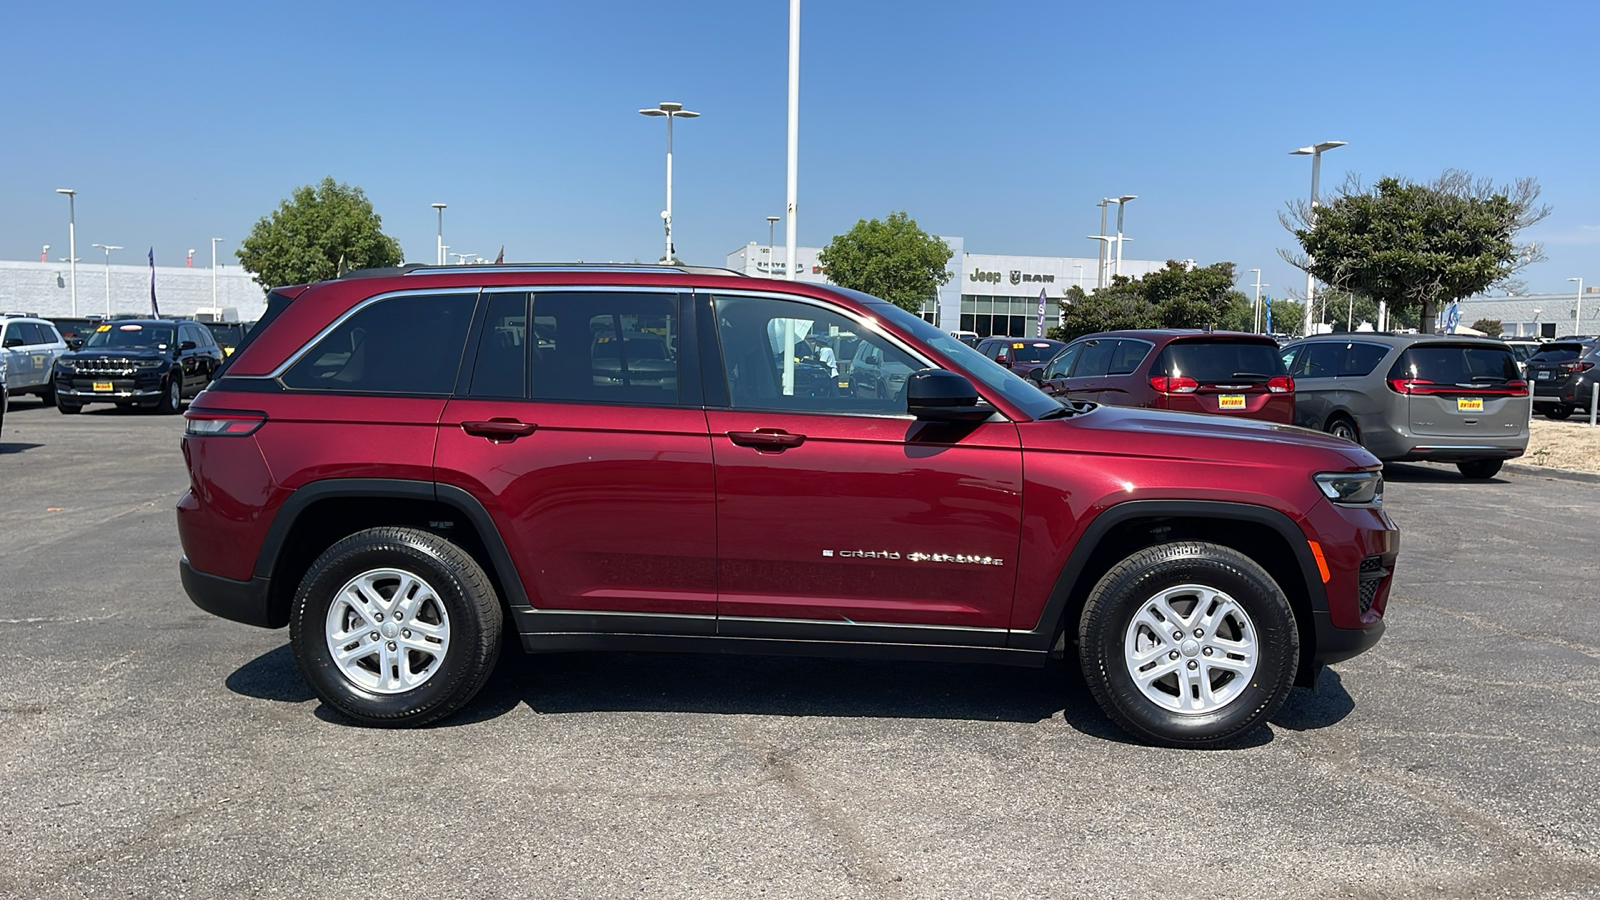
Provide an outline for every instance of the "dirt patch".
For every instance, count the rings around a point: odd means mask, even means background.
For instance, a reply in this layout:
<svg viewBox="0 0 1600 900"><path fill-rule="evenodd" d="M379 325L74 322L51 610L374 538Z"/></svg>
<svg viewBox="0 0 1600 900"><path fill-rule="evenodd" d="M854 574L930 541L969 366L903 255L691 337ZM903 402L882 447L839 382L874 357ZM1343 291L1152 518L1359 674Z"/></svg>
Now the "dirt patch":
<svg viewBox="0 0 1600 900"><path fill-rule="evenodd" d="M1527 453L1516 462L1589 472L1600 472L1600 426L1590 428L1586 415L1580 420L1576 412L1571 420L1561 421L1550 420L1538 415L1532 418L1530 439Z"/></svg>

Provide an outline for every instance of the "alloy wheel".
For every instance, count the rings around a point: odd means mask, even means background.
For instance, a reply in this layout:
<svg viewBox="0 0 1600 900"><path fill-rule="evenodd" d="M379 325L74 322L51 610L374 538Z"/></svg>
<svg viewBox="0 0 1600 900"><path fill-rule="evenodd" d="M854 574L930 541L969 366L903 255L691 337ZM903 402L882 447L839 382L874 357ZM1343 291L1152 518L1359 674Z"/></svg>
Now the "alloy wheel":
<svg viewBox="0 0 1600 900"><path fill-rule="evenodd" d="M325 635L329 652L342 675L357 687L377 694L396 694L418 688L437 672L450 647L450 620L444 604L432 587L419 576L401 569L385 568L365 571L351 579L338 591L325 619Z"/></svg>
<svg viewBox="0 0 1600 900"><path fill-rule="evenodd" d="M1254 677L1259 661L1257 629L1240 604L1224 592L1200 584L1185 584L1163 590L1145 602L1126 627L1123 658L1133 682L1146 699L1172 712L1195 715L1216 712L1238 698Z"/></svg>

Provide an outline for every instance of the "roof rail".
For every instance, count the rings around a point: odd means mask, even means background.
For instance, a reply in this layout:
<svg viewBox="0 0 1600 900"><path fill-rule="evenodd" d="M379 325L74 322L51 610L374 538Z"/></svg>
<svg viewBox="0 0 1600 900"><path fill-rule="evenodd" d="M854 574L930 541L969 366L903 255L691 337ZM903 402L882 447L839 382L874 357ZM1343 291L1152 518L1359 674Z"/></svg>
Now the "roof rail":
<svg viewBox="0 0 1600 900"><path fill-rule="evenodd" d="M560 272L564 271L609 272L666 272L703 275L732 275L745 277L743 273L728 268L655 263L577 263L466 264L454 265L434 265L414 263L399 266L354 270L345 274L342 278L357 278L465 272L503 273L508 272Z"/></svg>

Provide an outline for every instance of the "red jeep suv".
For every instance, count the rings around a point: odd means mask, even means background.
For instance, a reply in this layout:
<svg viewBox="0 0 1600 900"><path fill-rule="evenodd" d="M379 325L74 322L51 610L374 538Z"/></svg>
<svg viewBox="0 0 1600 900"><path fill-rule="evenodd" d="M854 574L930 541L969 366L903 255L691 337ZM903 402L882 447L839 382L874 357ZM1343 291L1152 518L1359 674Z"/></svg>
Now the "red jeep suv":
<svg viewBox="0 0 1600 900"><path fill-rule="evenodd" d="M1036 666L1072 652L1105 712L1140 740L1176 746L1226 746L1271 717L1295 683L1312 684L1322 665L1360 654L1379 639L1398 545L1376 459L1353 443L1281 425L1057 400L914 315L859 292L695 268L654 266L468 266L376 270L270 293L266 315L188 412L183 448L192 484L177 506L183 584L197 606L228 619L270 628L289 626L297 666L321 699L362 724L419 726L466 705L489 677L508 626L526 651L657 650L957 660ZM894 391L854 391L851 380L817 376L796 350L812 336L864 342L909 374Z"/></svg>

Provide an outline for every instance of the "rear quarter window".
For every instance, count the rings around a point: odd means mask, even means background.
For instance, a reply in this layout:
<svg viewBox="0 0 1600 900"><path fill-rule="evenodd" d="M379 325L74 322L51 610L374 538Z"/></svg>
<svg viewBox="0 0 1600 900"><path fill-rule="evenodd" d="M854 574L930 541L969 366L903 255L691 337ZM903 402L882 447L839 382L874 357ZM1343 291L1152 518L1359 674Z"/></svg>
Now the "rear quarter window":
<svg viewBox="0 0 1600 900"><path fill-rule="evenodd" d="M1542 347L1529 358L1530 361L1556 363L1570 361L1579 358L1583 349L1583 345L1575 343L1571 344L1547 344Z"/></svg>
<svg viewBox="0 0 1600 900"><path fill-rule="evenodd" d="M283 384L291 389L357 393L419 394L447 394L453 391L476 299L473 293L434 295L403 295L382 299L357 311L311 347L282 377Z"/></svg>

